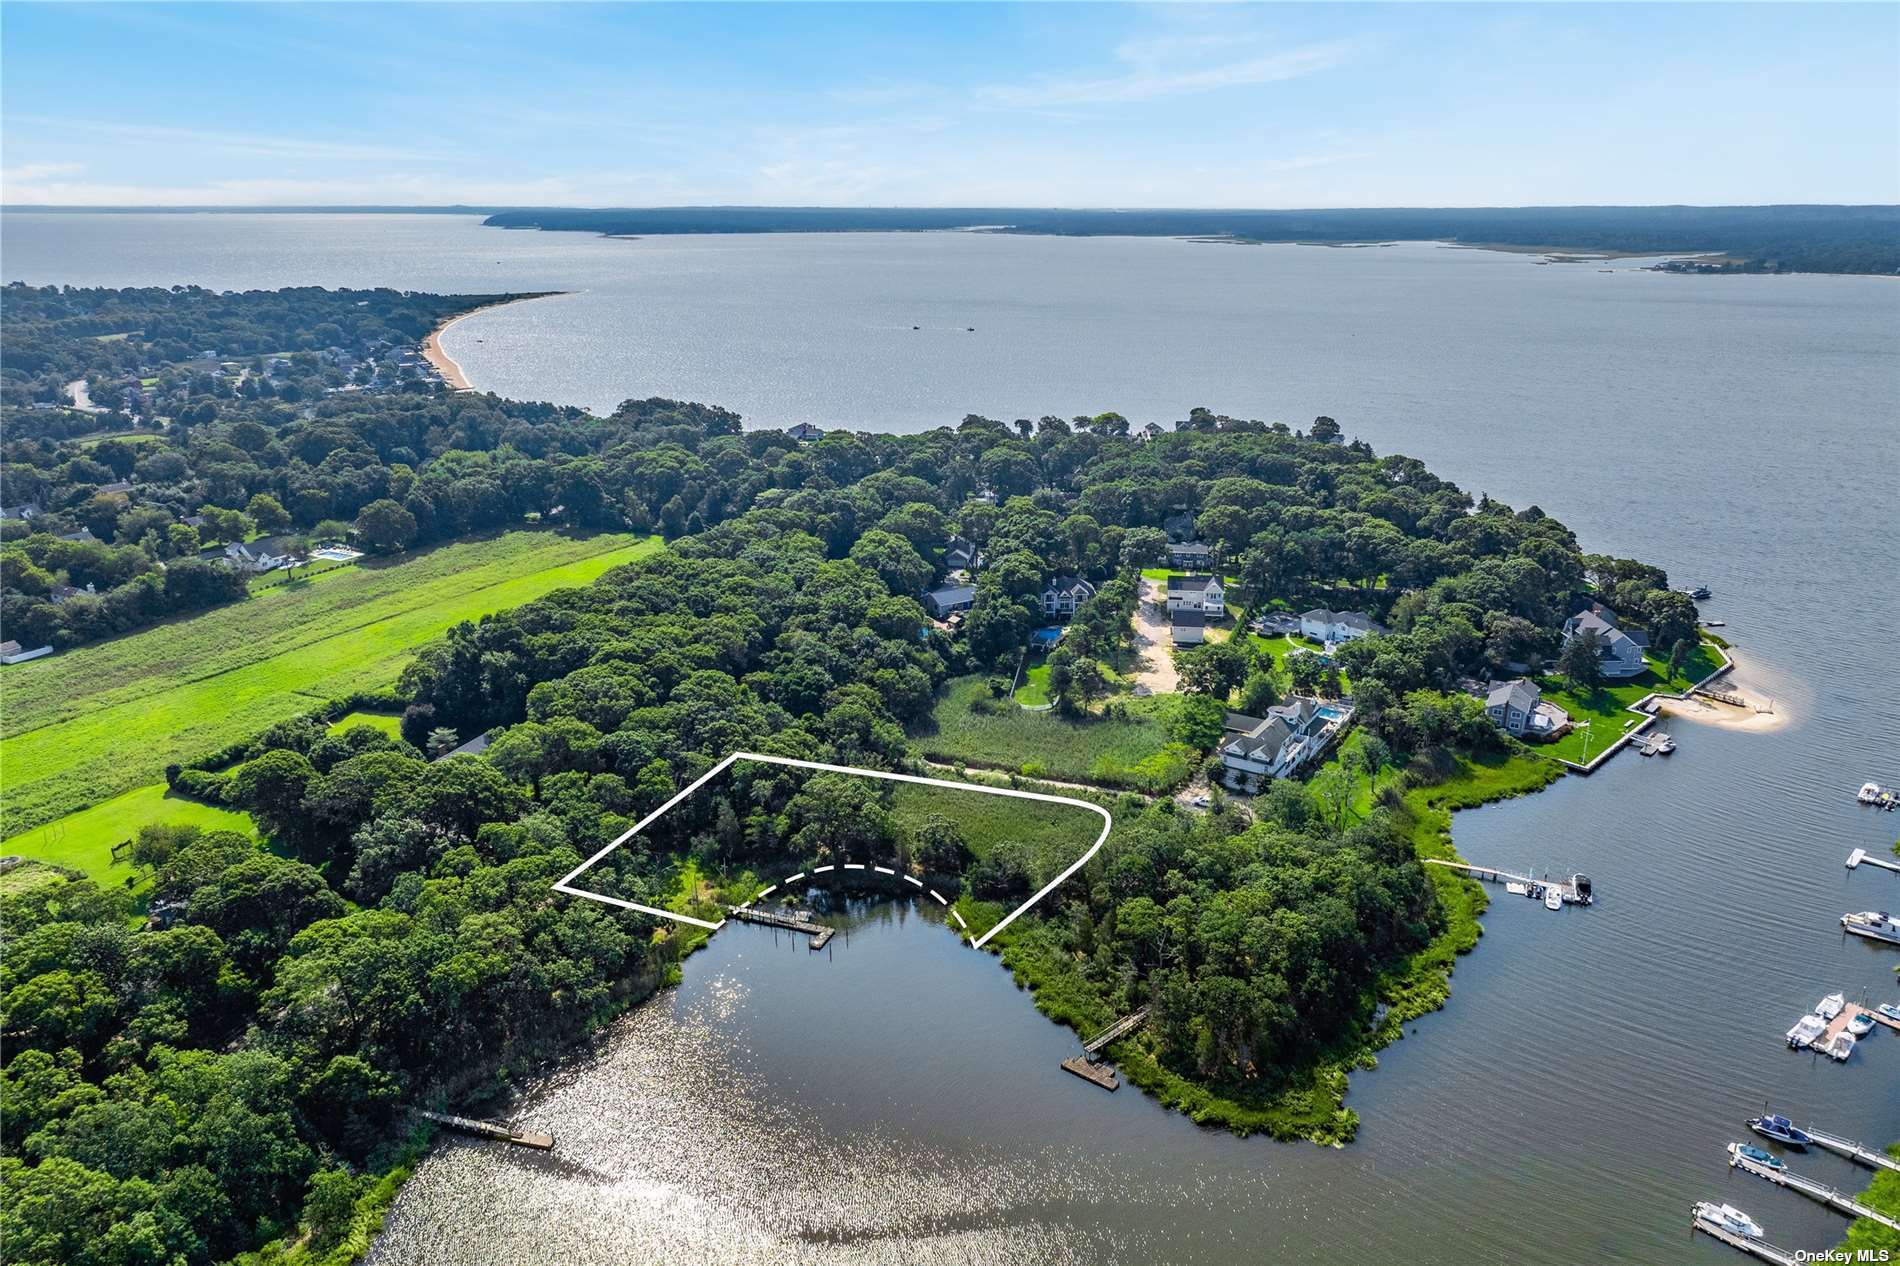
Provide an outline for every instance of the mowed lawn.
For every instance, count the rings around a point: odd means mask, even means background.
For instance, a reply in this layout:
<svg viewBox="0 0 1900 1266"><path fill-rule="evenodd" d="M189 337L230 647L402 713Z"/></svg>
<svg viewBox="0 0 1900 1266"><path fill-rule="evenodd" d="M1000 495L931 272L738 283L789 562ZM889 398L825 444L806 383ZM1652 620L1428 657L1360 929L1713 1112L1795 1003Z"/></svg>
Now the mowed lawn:
<svg viewBox="0 0 1900 1266"><path fill-rule="evenodd" d="M0 842L0 855L18 855L83 871L106 884L135 875L133 866L113 863L112 848L133 838L143 826L155 823L198 826L206 830L231 830L255 836L255 825L246 813L170 795L162 782L126 793Z"/></svg>
<svg viewBox="0 0 1900 1266"><path fill-rule="evenodd" d="M1162 705L1161 697L1125 700L1130 717L1112 720L1099 716L1068 718L1053 712L1027 712L1010 699L990 700L986 677L979 674L948 681L930 718L916 727L911 735L914 748L927 759L1004 769L1037 776L1158 790L1185 779L1188 771L1181 759L1166 752L1169 742L1164 725L1154 714Z"/></svg>
<svg viewBox="0 0 1900 1266"><path fill-rule="evenodd" d="M578 538L537 530L439 546L408 558L344 568L265 591L249 599L113 640L5 669L0 680L0 836L10 837L126 791L160 782L167 763L196 758L335 696L391 685L413 651L459 622L520 605L555 589L588 584L605 571L661 548L658 539L609 534Z"/></svg>
<svg viewBox="0 0 1900 1266"><path fill-rule="evenodd" d="M1571 731L1551 743L1539 745L1540 752L1579 764L1586 764L1642 719L1627 709L1646 696L1659 691L1684 692L1722 664L1720 652L1709 643L1703 641L1673 677L1666 677L1667 660L1646 656L1650 668L1633 680L1605 685L1589 693L1564 688L1560 678L1540 679L1544 699L1554 702L1568 712L1576 724Z"/></svg>

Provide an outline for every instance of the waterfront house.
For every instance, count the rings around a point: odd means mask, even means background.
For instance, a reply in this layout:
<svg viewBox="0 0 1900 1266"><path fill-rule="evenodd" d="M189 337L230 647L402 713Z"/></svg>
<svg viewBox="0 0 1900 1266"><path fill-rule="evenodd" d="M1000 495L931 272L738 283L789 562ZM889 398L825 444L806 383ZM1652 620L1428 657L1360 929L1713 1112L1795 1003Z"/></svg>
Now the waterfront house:
<svg viewBox="0 0 1900 1266"><path fill-rule="evenodd" d="M815 442L823 438L825 431L821 428L809 422L803 422L786 429L786 433L789 437L802 444Z"/></svg>
<svg viewBox="0 0 1900 1266"><path fill-rule="evenodd" d="M1486 697L1486 714L1493 723L1510 735L1522 738L1530 724L1540 698L1539 688L1533 683L1522 678L1493 685Z"/></svg>
<svg viewBox="0 0 1900 1266"><path fill-rule="evenodd" d="M1305 612L1300 615L1300 632L1307 638L1324 643L1340 643L1370 636L1386 634L1388 629L1358 612L1336 612L1321 608Z"/></svg>
<svg viewBox="0 0 1900 1266"><path fill-rule="evenodd" d="M1171 543L1168 547L1170 567L1193 571L1206 571L1212 569L1213 559L1212 547L1197 541Z"/></svg>
<svg viewBox="0 0 1900 1266"><path fill-rule="evenodd" d="M1201 612L1194 610L1177 610L1170 613L1170 636L1172 645L1178 647L1198 646L1204 642L1206 618Z"/></svg>
<svg viewBox="0 0 1900 1266"><path fill-rule="evenodd" d="M1218 618L1226 614L1224 587L1218 577L1211 575L1190 575L1170 578L1167 587L1167 605L1171 614L1183 611L1194 611L1208 617Z"/></svg>
<svg viewBox="0 0 1900 1266"><path fill-rule="evenodd" d="M1086 580L1072 576L1058 576L1046 587L1042 595L1042 606L1045 615L1053 617L1071 617L1076 609L1095 594L1095 587Z"/></svg>
<svg viewBox="0 0 1900 1266"><path fill-rule="evenodd" d="M1256 791L1270 779L1292 777L1322 756L1351 718L1351 707L1343 703L1326 703L1311 697L1296 695L1259 718L1233 713L1227 714L1225 728L1228 732L1217 748L1227 785L1238 790Z"/></svg>
<svg viewBox="0 0 1900 1266"><path fill-rule="evenodd" d="M968 610L973 606L975 591L974 585L963 584L959 585L945 585L924 595L923 602L930 615L941 620L954 613Z"/></svg>
<svg viewBox="0 0 1900 1266"><path fill-rule="evenodd" d="M1577 637L1587 633L1594 633L1597 639L1600 670L1605 679L1619 680L1632 678L1641 674L1647 667L1641 644L1594 609L1586 609L1568 618L1563 627L1563 642L1566 646Z"/></svg>

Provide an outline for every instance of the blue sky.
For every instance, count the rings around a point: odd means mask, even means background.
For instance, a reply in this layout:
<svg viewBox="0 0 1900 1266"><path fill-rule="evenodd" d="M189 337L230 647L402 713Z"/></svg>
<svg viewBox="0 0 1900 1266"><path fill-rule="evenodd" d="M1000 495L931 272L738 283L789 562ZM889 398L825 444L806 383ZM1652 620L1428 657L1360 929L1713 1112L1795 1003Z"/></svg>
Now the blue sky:
<svg viewBox="0 0 1900 1266"><path fill-rule="evenodd" d="M1622 203L1900 202L1900 5L937 5L40 5L9 1L0 7L0 180L7 203L188 204L378 203L1203 206L1322 206Z"/></svg>

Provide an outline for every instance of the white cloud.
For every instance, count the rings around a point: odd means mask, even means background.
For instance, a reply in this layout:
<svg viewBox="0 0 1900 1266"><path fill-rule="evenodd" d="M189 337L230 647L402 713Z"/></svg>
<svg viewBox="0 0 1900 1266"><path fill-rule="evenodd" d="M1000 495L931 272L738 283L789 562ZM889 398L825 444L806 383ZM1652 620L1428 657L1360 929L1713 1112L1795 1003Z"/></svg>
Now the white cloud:
<svg viewBox="0 0 1900 1266"><path fill-rule="evenodd" d="M977 89L978 100L997 105L1024 108L1119 104L1290 80L1320 73L1344 62L1353 50L1352 41L1314 43L1283 49L1263 49L1258 40L1212 35L1170 37L1127 43L1115 50L1121 71L1107 75L1042 76L1026 84L990 85ZM1234 53L1251 45L1254 50L1238 58Z"/></svg>
<svg viewBox="0 0 1900 1266"><path fill-rule="evenodd" d="M0 205L113 206L428 205L544 205L576 202L581 192L571 180L556 178L514 182L407 175L355 178L346 183L327 179L236 179L177 185L150 185L58 178L74 172L55 173L51 178L31 166L0 170Z"/></svg>
<svg viewBox="0 0 1900 1266"><path fill-rule="evenodd" d="M224 131L45 116L21 115L8 119L13 128L31 127L41 145L58 145L60 135L109 138L120 142L130 141L275 159L358 162L441 162L446 156L440 148L412 149L351 141L333 141L304 137L237 133Z"/></svg>

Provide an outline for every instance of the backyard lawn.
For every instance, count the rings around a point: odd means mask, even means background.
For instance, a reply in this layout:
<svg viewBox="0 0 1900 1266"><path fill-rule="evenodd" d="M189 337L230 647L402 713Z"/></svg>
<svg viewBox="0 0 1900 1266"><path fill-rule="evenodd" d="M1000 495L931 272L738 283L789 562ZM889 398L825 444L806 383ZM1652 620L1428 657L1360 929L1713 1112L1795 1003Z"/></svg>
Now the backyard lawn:
<svg viewBox="0 0 1900 1266"><path fill-rule="evenodd" d="M1161 698L1131 699L1122 704L1130 714L1125 720L1097 716L1070 718L1051 712L1025 712L1012 699L992 700L983 675L973 675L948 681L930 718L912 731L913 747L927 759L976 765L1065 780L1090 781L1148 791L1167 790L1191 774L1194 753L1171 745L1159 716L1165 705Z"/></svg>
<svg viewBox="0 0 1900 1266"><path fill-rule="evenodd" d="M1564 688L1559 678L1539 679L1544 698L1559 705L1573 718L1573 729L1556 741L1538 746L1539 752L1578 764L1586 764L1642 719L1628 708L1646 696L1659 691L1682 692L1718 668L1722 660L1716 648L1705 641L1673 677L1665 677L1666 661L1647 655L1650 670L1630 681L1605 685L1587 694Z"/></svg>
<svg viewBox="0 0 1900 1266"><path fill-rule="evenodd" d="M167 763L193 759L343 694L391 685L412 652L459 622L520 605L557 588L587 584L605 571L661 547L658 539L604 534L580 539L547 532L514 532L483 540L452 543L398 560L347 567L272 588L251 598L111 640L6 669L6 709L0 719L1 835L11 836L161 779Z"/></svg>
<svg viewBox="0 0 1900 1266"><path fill-rule="evenodd" d="M1042 707L1054 702L1049 690L1050 666L1045 658L1025 670L1022 683L1015 692L1014 698L1019 705L1027 707Z"/></svg>
<svg viewBox="0 0 1900 1266"><path fill-rule="evenodd" d="M164 783L143 787L37 827L0 843L0 855L18 855L86 872L102 883L117 883L136 874L131 865L112 861L111 850L115 845L133 838L143 826L160 822L170 825L195 825L208 830L234 830L255 836L255 828L248 814L171 795Z"/></svg>
<svg viewBox="0 0 1900 1266"><path fill-rule="evenodd" d="M332 723L329 728L331 733L340 733L355 726L366 726L380 731L393 738L400 738L401 716L394 714L352 711Z"/></svg>

